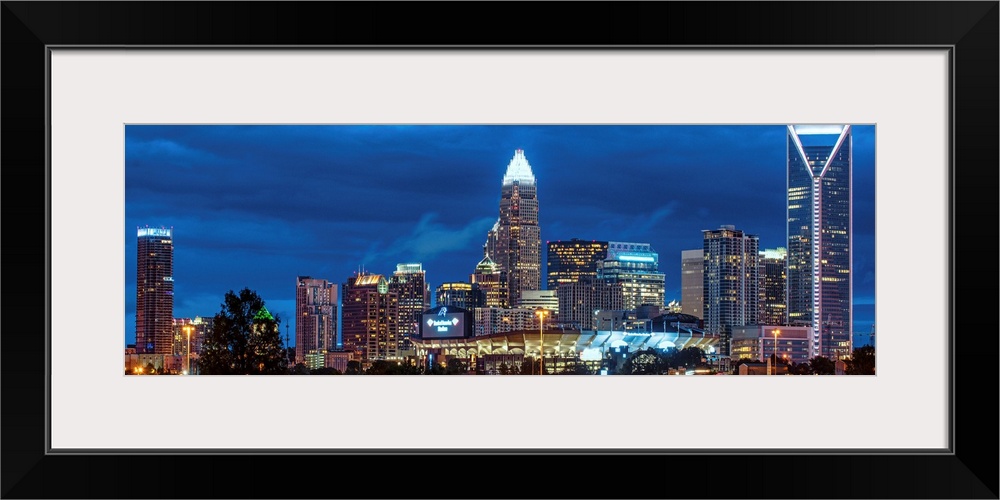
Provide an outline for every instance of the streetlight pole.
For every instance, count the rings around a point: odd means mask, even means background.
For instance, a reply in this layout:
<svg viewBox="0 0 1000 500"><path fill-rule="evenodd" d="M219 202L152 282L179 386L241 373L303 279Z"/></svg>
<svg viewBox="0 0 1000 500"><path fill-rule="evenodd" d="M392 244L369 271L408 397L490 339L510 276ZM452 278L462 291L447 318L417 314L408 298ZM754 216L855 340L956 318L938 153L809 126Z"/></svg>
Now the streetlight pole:
<svg viewBox="0 0 1000 500"><path fill-rule="evenodd" d="M776 375L777 362L777 358L776 354L777 350L777 338L780 333L780 329L776 329L772 331L774 338L773 353L774 351L774 361L772 369Z"/></svg>
<svg viewBox="0 0 1000 500"><path fill-rule="evenodd" d="M189 325L185 325L184 328L187 336L187 340L186 357L187 357L186 364L187 365L186 374L191 374L190 361L190 339L191 331L192 327Z"/></svg>
<svg viewBox="0 0 1000 500"><path fill-rule="evenodd" d="M539 308L536 312L536 314L539 318L539 332L540 338L539 357L539 361L540 375L544 375L544 347L543 336L544 316L548 313L543 309Z"/></svg>

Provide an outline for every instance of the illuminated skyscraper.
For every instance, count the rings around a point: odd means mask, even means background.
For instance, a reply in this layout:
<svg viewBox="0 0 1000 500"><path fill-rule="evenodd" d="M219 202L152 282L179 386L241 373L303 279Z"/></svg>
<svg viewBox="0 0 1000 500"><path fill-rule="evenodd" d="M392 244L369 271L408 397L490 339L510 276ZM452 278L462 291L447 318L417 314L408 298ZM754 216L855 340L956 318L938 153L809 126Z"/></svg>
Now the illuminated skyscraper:
<svg viewBox="0 0 1000 500"><path fill-rule="evenodd" d="M397 264L396 271L389 280L389 290L397 294L399 319L397 323L398 333L397 340L400 352L410 349L410 337L418 332L423 313L430 308L430 293L425 272L419 262L409 264Z"/></svg>
<svg viewBox="0 0 1000 500"><path fill-rule="evenodd" d="M462 309L471 310L477 307L485 307L485 297L478 285L464 282L450 282L443 283L436 288L435 297L435 305L440 306L457 307Z"/></svg>
<svg viewBox="0 0 1000 500"><path fill-rule="evenodd" d="M574 238L568 241L557 241L547 242L547 277L546 282L548 290L556 290L561 283L577 283L583 278L596 278L598 263L606 258L608 254L608 241L587 241Z"/></svg>
<svg viewBox="0 0 1000 500"><path fill-rule="evenodd" d="M296 315L295 336L296 340L295 363L305 363L309 354L314 354L318 357L322 357L327 351L336 348L337 326L337 285L326 280L312 278L308 276L299 276L297 280L296 293Z"/></svg>
<svg viewBox="0 0 1000 500"><path fill-rule="evenodd" d="M787 302L786 297L787 281L786 277L787 263L787 251L785 248L767 249L760 252L759 259L759 302L758 325L787 325Z"/></svg>
<svg viewBox="0 0 1000 500"><path fill-rule="evenodd" d="M398 338L398 294L390 291L388 282L382 275L362 273L351 277L343 284L342 317L342 340L344 349L353 351L369 361L400 358Z"/></svg>
<svg viewBox="0 0 1000 500"><path fill-rule="evenodd" d="M852 139L851 125L788 125L787 130L787 153L788 323L795 326L811 327L810 357L819 355L833 359L849 356L852 351Z"/></svg>
<svg viewBox="0 0 1000 500"><path fill-rule="evenodd" d="M481 294L482 307L486 307L505 308L509 306L508 297L509 288L507 286L506 275L495 262L486 255L477 265L474 273L470 275L470 280L473 286L478 288Z"/></svg>
<svg viewBox="0 0 1000 500"><path fill-rule="evenodd" d="M643 305L665 306L665 275L658 271L658 253L654 251L649 243L608 242L607 258L599 263L597 270L597 280L610 284L621 284L625 310L634 310Z"/></svg>
<svg viewBox="0 0 1000 500"><path fill-rule="evenodd" d="M718 230L703 230L703 242L704 264L703 270L704 308L704 322L706 331L720 335L719 350L720 355L729 356L733 326L757 325L758 307L758 251L759 245L757 236L746 234L732 226L724 226Z"/></svg>
<svg viewBox="0 0 1000 500"><path fill-rule="evenodd" d="M212 316L204 317L197 316L194 318L175 318L173 324L173 332L174 336L173 351L174 355L188 355L188 345L190 345L190 354L199 355L202 351L202 346L205 336L211 333L214 320Z"/></svg>
<svg viewBox="0 0 1000 500"><path fill-rule="evenodd" d="M517 304L522 290L541 290L541 244L536 179L522 149L518 149L509 163L502 184L498 221L494 229L487 235L487 256L499 266L500 270L506 273L507 285L507 304Z"/></svg>
<svg viewBox="0 0 1000 500"><path fill-rule="evenodd" d="M681 288L682 292L681 313L691 315L703 319L704 293L704 280L703 276L704 264L704 249L682 250L681 261Z"/></svg>
<svg viewBox="0 0 1000 500"><path fill-rule="evenodd" d="M173 349L173 259L172 228L151 228L147 226L137 230L137 284L136 307L136 349L138 354L171 354Z"/></svg>

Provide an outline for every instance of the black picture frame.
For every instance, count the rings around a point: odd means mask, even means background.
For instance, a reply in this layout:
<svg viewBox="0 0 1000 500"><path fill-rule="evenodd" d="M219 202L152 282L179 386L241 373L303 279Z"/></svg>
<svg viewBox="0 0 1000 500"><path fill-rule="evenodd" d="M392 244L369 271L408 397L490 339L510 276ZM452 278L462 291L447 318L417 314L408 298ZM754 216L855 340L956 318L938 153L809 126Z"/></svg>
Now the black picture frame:
<svg viewBox="0 0 1000 500"><path fill-rule="evenodd" d="M975 422L998 422L996 382L997 326L990 308L997 303L995 237L998 219L998 32L999 2L694 2L537 3L111 2L3 2L2 11L2 160L5 198L3 222L8 236L1 249L8 268L2 335L2 495L6 498L287 498L326 496L371 497L544 497L883 498L998 498L997 440L992 428L982 430ZM952 438L951 454L754 454L704 455L378 454L346 456L251 454L48 454L45 357L49 307L44 298L55 279L49 271L47 173L47 46L329 46L333 45L450 46L565 46L629 46L850 47L950 47L952 78L951 252ZM541 474L540 490L525 491L527 479ZM865 410L845 404L861 420ZM976 340L956 345L956 334ZM781 470L782 481L768 480ZM977 306L972 293L985 299Z"/></svg>

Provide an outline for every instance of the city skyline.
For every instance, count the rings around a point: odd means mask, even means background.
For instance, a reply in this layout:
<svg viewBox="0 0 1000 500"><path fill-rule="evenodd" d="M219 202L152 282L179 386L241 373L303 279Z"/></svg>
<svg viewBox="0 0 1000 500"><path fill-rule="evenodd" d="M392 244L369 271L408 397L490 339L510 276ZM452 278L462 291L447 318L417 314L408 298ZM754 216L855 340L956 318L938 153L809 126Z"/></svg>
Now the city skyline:
<svg viewBox="0 0 1000 500"><path fill-rule="evenodd" d="M760 238L760 250L785 246L786 126L686 126L520 126L126 126L126 226L173 227L175 244L175 317L210 316L217 313L225 291L248 287L259 291L271 310L294 329L296 277L307 276L342 284L359 269L389 276L399 263L422 263L431 290L444 282L467 281L482 257L484 238L497 219L498 185L515 150L523 150L537 179L541 242L580 239L646 242L660 255L659 271L666 275L666 302L681 299L681 251L701 248L701 232L732 224ZM856 345L865 345L874 309L874 126L854 126L854 292ZM134 343L135 298L135 283L126 283L126 343ZM127 257L136 255L134 232L126 239Z"/></svg>

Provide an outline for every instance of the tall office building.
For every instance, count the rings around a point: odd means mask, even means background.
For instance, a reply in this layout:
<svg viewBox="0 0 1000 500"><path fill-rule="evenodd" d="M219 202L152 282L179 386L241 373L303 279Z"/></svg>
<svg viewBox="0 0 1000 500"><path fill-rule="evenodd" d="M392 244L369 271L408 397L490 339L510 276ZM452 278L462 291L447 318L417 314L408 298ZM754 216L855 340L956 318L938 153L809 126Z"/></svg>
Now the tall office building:
<svg viewBox="0 0 1000 500"><path fill-rule="evenodd" d="M788 323L795 326L811 327L810 354L835 359L849 356L852 351L852 139L851 125L788 125L787 130L787 153Z"/></svg>
<svg viewBox="0 0 1000 500"><path fill-rule="evenodd" d="M607 258L598 264L597 273L598 280L611 284L618 283L622 285L624 309L634 310L643 305L652 305L662 307L665 303L665 275L658 271L658 255L648 243L619 242L609 242Z"/></svg>
<svg viewBox="0 0 1000 500"><path fill-rule="evenodd" d="M502 182L499 216L495 229L488 232L486 248L487 256L499 266L500 270L506 273L507 287L507 304L517 304L522 290L541 290L541 244L536 179L522 149L518 149L509 163Z"/></svg>
<svg viewBox="0 0 1000 500"><path fill-rule="evenodd" d="M136 307L136 351L140 354L160 354L171 355L173 348L173 252L172 228L151 228L147 226L137 229L137 284Z"/></svg>
<svg viewBox="0 0 1000 500"><path fill-rule="evenodd" d="M457 307L462 309L471 310L477 307L485 307L485 297L477 284L462 282L447 282L440 285L436 288L435 295L435 305L440 306Z"/></svg>
<svg viewBox="0 0 1000 500"><path fill-rule="evenodd" d="M597 311L604 310L625 310L623 287L623 283L608 283L595 278L585 277L576 282L563 283L556 291L560 323L575 326L582 330L594 329Z"/></svg>
<svg viewBox="0 0 1000 500"><path fill-rule="evenodd" d="M608 248L608 241L588 241L574 238L568 241L555 241L547 242L547 277L546 282L548 290L556 290L561 283L577 283L583 278L596 278L598 263L607 258Z"/></svg>
<svg viewBox="0 0 1000 500"><path fill-rule="evenodd" d="M397 341L400 353L410 349L410 337L419 332L419 327L424 311L430 309L430 294L425 272L419 263L405 263L396 265L396 271L389 280L389 289L398 295L398 308L399 318L397 323L398 333Z"/></svg>
<svg viewBox="0 0 1000 500"><path fill-rule="evenodd" d="M494 262L489 256L485 256L477 265L474 272L470 276L470 280L473 286L478 288L481 294L482 306L485 307L506 308L510 304L508 301L508 294L509 290L506 278L507 274L501 270L499 265Z"/></svg>
<svg viewBox="0 0 1000 500"><path fill-rule="evenodd" d="M371 361L377 360L396 359L400 357L398 337L398 295L389 290L389 284L383 275L362 273L351 277L343 284L342 323L341 331L343 348L354 352L364 360Z"/></svg>
<svg viewBox="0 0 1000 500"><path fill-rule="evenodd" d="M681 313L703 319L704 285L703 273L704 267L704 253L703 249L681 251L681 288L682 292L681 307Z"/></svg>
<svg viewBox="0 0 1000 500"><path fill-rule="evenodd" d="M196 355L201 355L204 338L212 332L212 328L214 321L214 317L210 316L203 317L197 316L194 318L175 318L173 324L174 343L173 344L173 355L187 355L190 346L190 353Z"/></svg>
<svg viewBox="0 0 1000 500"><path fill-rule="evenodd" d="M759 253L759 292L758 325L787 325L786 279L787 257L787 250L782 247L775 249L765 249Z"/></svg>
<svg viewBox="0 0 1000 500"><path fill-rule="evenodd" d="M328 351L336 348L337 334L337 314L338 292L337 285L326 280L313 278L308 276L298 276L296 286L296 313L295 336L296 341L295 358L295 363L306 363L306 355L313 354L321 358Z"/></svg>
<svg viewBox="0 0 1000 500"><path fill-rule="evenodd" d="M758 249L759 245L757 236L746 234L732 226L723 226L718 230L703 230L704 274L703 282L704 292L704 316L705 330L720 335L719 354L729 357L733 326L757 325L758 305Z"/></svg>

